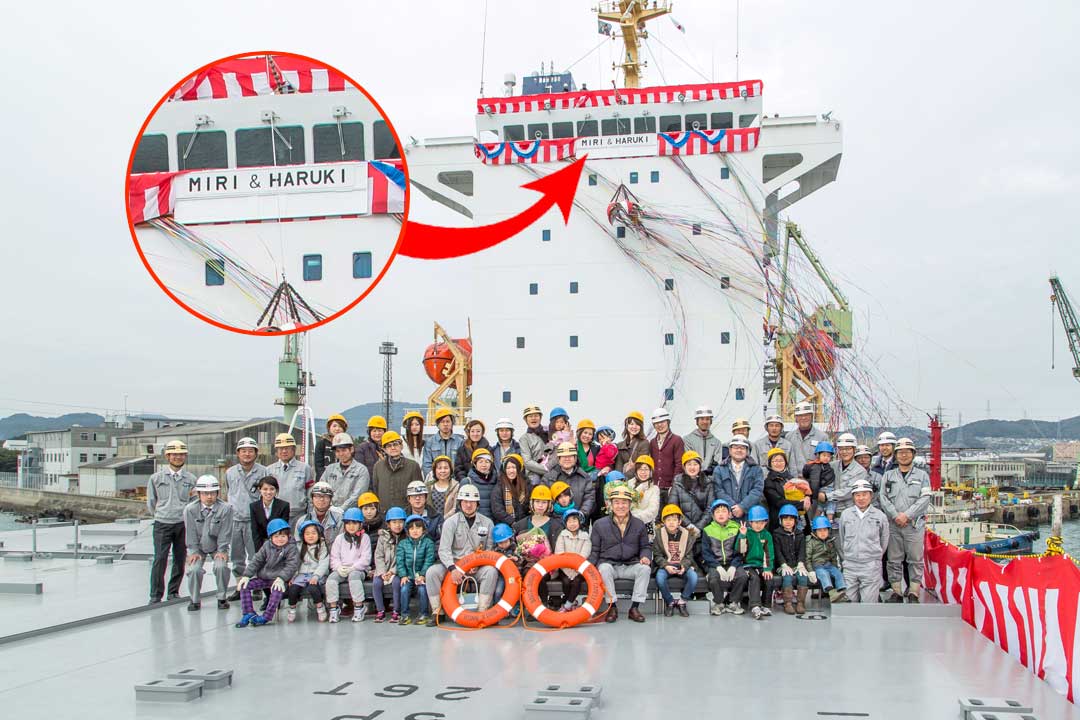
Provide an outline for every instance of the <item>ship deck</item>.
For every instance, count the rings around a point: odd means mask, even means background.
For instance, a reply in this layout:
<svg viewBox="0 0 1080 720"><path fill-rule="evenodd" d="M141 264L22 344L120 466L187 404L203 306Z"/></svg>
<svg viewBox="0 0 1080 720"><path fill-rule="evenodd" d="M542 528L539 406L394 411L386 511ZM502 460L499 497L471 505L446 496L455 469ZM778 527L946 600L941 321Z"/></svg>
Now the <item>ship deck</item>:
<svg viewBox="0 0 1080 720"><path fill-rule="evenodd" d="M205 714L249 716L262 709L269 717L358 718L464 718L521 717L523 705L547 684L595 684L603 687L603 704L593 718L696 716L752 705L769 717L957 718L959 696L1014 697L1033 706L1037 718L1080 718L1080 710L959 619L957 608L938 605L828 606L816 601L805 619L778 615L758 623L745 616L708 617L706 602L691 602L691 618L655 616L646 602L646 624L627 621L549 632L537 624L473 631L364 623L319 624L305 615L289 626L282 615L269 627L237 629L238 603L228 612L218 611L210 598L199 613L186 612L186 601L146 609L146 560L99 565L92 560L55 558L0 562L0 583L28 577L45 578L42 595L0 594L0 704L30 717L60 716L174 718ZM208 691L192 704L136 702L133 685L187 668L234 670L232 688Z"/></svg>

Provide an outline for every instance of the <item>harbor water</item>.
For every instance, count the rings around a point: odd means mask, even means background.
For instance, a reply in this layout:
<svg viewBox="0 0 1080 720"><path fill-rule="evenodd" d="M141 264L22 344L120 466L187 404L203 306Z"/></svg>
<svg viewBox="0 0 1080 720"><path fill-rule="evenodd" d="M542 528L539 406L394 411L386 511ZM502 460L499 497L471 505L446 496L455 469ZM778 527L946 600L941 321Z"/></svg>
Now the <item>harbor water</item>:
<svg viewBox="0 0 1080 720"><path fill-rule="evenodd" d="M14 514L0 512L0 532L18 529L27 527L16 522Z"/></svg>

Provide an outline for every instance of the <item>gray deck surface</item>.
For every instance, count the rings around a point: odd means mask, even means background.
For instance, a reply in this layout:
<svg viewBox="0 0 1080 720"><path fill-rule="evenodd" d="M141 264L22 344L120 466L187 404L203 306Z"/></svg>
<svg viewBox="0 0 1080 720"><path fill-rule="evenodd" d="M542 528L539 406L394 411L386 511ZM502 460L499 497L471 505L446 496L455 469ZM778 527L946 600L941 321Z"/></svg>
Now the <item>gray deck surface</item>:
<svg viewBox="0 0 1080 720"><path fill-rule="evenodd" d="M80 544L86 549L82 550L90 555L104 554L92 548L108 545L124 545L125 556L148 557L153 553L151 529L152 521L144 520L137 524L111 523L80 525ZM39 552L66 554L73 552L67 545L74 542L74 527L70 526L51 528L40 524L37 533L37 546ZM0 556L13 552L30 551L33 545L33 532L27 525L27 529L0 532L0 540L5 544L0 551ZM117 535L103 534L110 530L117 530ZM139 530L139 536L131 537L131 531ZM81 534L86 530L93 530L91 535Z"/></svg>

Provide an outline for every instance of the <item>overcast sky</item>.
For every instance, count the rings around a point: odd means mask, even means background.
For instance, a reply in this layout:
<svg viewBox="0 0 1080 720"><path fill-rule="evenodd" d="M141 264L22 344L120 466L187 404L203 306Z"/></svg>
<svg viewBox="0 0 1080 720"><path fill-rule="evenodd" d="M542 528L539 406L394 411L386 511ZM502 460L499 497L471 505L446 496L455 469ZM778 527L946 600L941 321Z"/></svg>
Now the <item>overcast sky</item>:
<svg viewBox="0 0 1080 720"><path fill-rule="evenodd" d="M866 356L915 408L943 403L950 420L994 417L1055 419L1080 413L1080 386L1071 376L1063 331L1050 313L1048 275L1056 271L1080 305L1080 231L1071 220L1080 188L1080 141L1075 130L1080 82L1080 6L1072 2L916 2L908 4L742 0L739 77L763 79L765 110L783 115L831 112L844 123L845 147L838 180L790 211L851 298ZM227 2L211 6L150 3L26 3L6 14L0 57L5 97L0 134L8 142L1 182L4 252L0 313L8 340L0 357L0 416L19 411L49 415L122 406L179 415L231 418L273 414L280 339L240 336L205 325L170 302L145 272L132 246L124 214L124 173L133 137L153 102L179 78L218 56L267 48L313 55L346 71L375 95L403 137L471 134L480 76L484 2L353 2L336 3ZM409 287L440 281L440 264L399 259L378 289L353 312L312 334L312 368L319 382L311 403L319 415L380 397L379 341L390 337L401 349L395 372L397 399L422 400L432 388L418 362L433 320L431 307L408 308ZM504 72L528 73L551 60L562 70L601 42L587 0L489 3L485 76L487 94L497 94ZM693 83L701 78L675 55L718 80L735 79L735 1L682 0L674 6L685 35L664 19L655 25L664 80ZM607 45L574 67L575 77L595 88L610 83L611 48ZM1051 326L1057 338L1057 370L1050 370ZM452 332L464 331L464 319L444 318ZM663 83L651 67L645 82Z"/></svg>

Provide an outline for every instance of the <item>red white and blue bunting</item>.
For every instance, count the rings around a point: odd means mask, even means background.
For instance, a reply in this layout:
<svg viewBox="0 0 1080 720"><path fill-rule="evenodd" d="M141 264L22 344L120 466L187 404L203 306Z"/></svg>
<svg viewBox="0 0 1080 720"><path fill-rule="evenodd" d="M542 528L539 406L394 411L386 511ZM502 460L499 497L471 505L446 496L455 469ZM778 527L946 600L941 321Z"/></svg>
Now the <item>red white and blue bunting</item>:
<svg viewBox="0 0 1080 720"><path fill-rule="evenodd" d="M573 157L576 138L564 138L566 139L538 140L517 142L477 143L475 147L475 153L484 164L499 165L549 163Z"/></svg>
<svg viewBox="0 0 1080 720"><path fill-rule="evenodd" d="M658 155L662 156L736 152L752 151L757 145L761 128L740 128L738 129L695 130L673 133L657 133Z"/></svg>
<svg viewBox="0 0 1080 720"><path fill-rule="evenodd" d="M685 102L732 99L743 97L758 97L762 95L763 83L759 79L734 82L679 85L556 93L522 96L481 98L477 99L477 114L502 114L624 105Z"/></svg>

